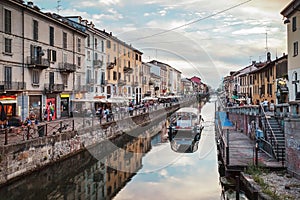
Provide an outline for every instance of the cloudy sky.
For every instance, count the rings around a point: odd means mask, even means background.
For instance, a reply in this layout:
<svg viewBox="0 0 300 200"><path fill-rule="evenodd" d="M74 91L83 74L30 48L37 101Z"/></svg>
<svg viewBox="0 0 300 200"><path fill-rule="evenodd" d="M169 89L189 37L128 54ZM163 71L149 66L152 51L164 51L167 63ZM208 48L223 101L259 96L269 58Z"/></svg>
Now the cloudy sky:
<svg viewBox="0 0 300 200"><path fill-rule="evenodd" d="M41 8L43 12L55 12L65 16L78 15L93 22L98 29L104 29L143 52L143 61L147 62L154 59L167 63L182 72L184 77L199 76L207 83L214 87L218 86L222 77L228 75L230 71L238 70L248 65L253 61L265 61L267 50L271 52L273 59L287 53L286 40L286 29L280 12L291 0L165 0L83 0L79 1L69 0L34 0L33 2Z"/></svg>

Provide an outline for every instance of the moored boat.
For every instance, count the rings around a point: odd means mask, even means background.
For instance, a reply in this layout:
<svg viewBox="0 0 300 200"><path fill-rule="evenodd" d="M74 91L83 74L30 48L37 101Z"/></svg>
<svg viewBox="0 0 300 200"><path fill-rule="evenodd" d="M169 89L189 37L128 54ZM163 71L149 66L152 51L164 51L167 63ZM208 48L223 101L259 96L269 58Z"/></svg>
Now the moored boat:
<svg viewBox="0 0 300 200"><path fill-rule="evenodd" d="M201 137L201 133L203 128L201 116L199 113L198 109L189 107L183 107L185 108L181 108L174 113L170 118L170 122L168 130L168 134L172 149L177 152L195 152L198 148L198 143Z"/></svg>

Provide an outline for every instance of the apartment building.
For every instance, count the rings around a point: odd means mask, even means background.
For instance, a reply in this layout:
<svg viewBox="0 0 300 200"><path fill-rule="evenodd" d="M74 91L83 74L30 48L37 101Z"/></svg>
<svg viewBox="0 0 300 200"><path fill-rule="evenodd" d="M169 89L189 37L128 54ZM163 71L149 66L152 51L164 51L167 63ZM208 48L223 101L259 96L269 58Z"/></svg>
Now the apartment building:
<svg viewBox="0 0 300 200"><path fill-rule="evenodd" d="M139 71L142 65L142 52L141 52L112 35L111 31L110 33L106 33L107 37L108 35L106 48L107 60L106 80L107 86L107 98L115 96L122 96L128 98L134 98L138 102L141 98L141 83L139 79Z"/></svg>
<svg viewBox="0 0 300 200"><path fill-rule="evenodd" d="M253 71L248 74L249 77L251 77L249 85L253 85L253 95L252 100L254 104L258 104L266 99L270 102L277 104L286 103L288 102L288 90L284 82L286 82L287 64L287 55L283 55L283 56L272 61L268 60L264 65Z"/></svg>
<svg viewBox="0 0 300 200"><path fill-rule="evenodd" d="M151 87L150 83L151 77L150 71L151 67L148 63L144 63L143 61L140 73L140 77L142 80L141 79L142 85L142 91L143 97L148 96L152 96L152 94L155 94L151 92ZM152 86L153 88L153 83ZM154 92L154 87L153 90Z"/></svg>
<svg viewBox="0 0 300 200"><path fill-rule="evenodd" d="M80 84L85 82L83 62L85 58L84 45L86 35L84 26L79 26L71 21L56 14L46 13L41 12L39 8L30 1L26 4L18 0L6 0L0 2L0 15L4 17L0 19L0 31L3 47L0 56L0 82L1 102L5 104L5 108L9 117L16 116L20 116L23 121L31 111L36 113L38 119L42 120L45 116L46 120L52 120L64 116L68 116L70 112L70 100L83 93L81 90L76 90L75 83Z"/></svg>
<svg viewBox="0 0 300 200"><path fill-rule="evenodd" d="M78 23L85 27L87 36L85 40L85 55L86 55L84 63L85 63L85 79L86 81L83 86L83 89L87 91L84 98L88 101L86 102L96 99L106 98L106 86L105 82L106 64L106 41L108 37L103 30L97 29L94 24L86 19L84 19L80 16L70 16L66 18L73 20Z"/></svg>
<svg viewBox="0 0 300 200"><path fill-rule="evenodd" d="M289 101L291 101L300 100L300 94L299 79L300 71L300 57L298 49L299 44L300 40L300 33L299 35L300 27L300 0L294 0L284 8L281 12L281 14L285 17L285 21L284 22L287 26L287 40L288 56L288 80L287 85L289 89Z"/></svg>

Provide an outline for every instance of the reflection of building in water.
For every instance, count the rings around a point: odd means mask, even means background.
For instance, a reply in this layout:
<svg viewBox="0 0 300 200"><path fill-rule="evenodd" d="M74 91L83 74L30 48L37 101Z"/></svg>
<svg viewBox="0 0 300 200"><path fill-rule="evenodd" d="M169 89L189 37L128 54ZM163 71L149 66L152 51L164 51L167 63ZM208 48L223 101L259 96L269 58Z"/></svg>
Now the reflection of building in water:
<svg viewBox="0 0 300 200"><path fill-rule="evenodd" d="M107 157L107 171L106 178L107 195L107 199L110 199L117 194L118 191L125 186L125 185L129 180L142 166L142 158L145 154L145 153L149 151L151 147L151 137L139 137L135 138L129 142L122 148L120 148Z"/></svg>
<svg viewBox="0 0 300 200"><path fill-rule="evenodd" d="M0 189L0 199L12 200L13 199L63 199L68 200L79 199L83 200L88 199L111 199L142 166L142 156L151 149L151 138L135 137L128 137L127 139L123 140L120 145L113 144L114 147L119 146L115 152L111 147L111 142L105 143L96 147L96 149L99 153L97 160L90 151L85 151L66 160L50 166L42 171L34 173L23 179L15 182L8 186ZM13 190L18 191L23 191L21 192L9 192Z"/></svg>
<svg viewBox="0 0 300 200"><path fill-rule="evenodd" d="M105 165L103 161L98 161L98 162L89 168L85 169L79 176L75 176L73 180L76 186L74 190L74 194L69 193L68 197L64 199L105 199L106 195L105 182Z"/></svg>

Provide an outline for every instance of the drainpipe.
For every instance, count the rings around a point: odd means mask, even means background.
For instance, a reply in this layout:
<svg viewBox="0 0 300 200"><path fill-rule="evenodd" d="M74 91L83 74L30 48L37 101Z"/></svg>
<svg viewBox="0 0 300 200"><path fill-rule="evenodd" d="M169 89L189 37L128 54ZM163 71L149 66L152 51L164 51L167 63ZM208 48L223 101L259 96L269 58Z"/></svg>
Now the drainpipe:
<svg viewBox="0 0 300 200"><path fill-rule="evenodd" d="M24 107L24 94L25 86L24 88L25 80L25 65L24 67L25 63L23 62L25 62L24 41L25 40L24 35L24 8L22 8L22 101L21 118L22 122L25 118Z"/></svg>

